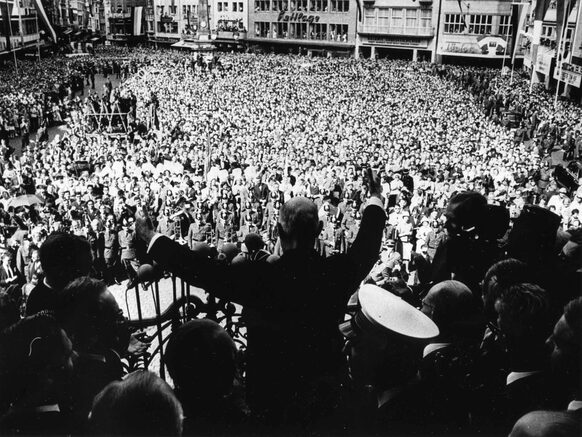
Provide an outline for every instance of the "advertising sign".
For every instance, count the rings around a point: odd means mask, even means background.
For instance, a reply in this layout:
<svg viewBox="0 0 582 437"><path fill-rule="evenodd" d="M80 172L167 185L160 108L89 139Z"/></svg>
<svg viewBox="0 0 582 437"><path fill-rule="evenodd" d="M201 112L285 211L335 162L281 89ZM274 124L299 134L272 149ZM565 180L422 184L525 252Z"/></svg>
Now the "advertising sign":
<svg viewBox="0 0 582 437"><path fill-rule="evenodd" d="M581 87L582 79L582 74L570 70L568 64L564 64L561 72L561 76L559 75L560 71L558 68L555 69L554 74L554 78L562 81L569 85L579 88Z"/></svg>

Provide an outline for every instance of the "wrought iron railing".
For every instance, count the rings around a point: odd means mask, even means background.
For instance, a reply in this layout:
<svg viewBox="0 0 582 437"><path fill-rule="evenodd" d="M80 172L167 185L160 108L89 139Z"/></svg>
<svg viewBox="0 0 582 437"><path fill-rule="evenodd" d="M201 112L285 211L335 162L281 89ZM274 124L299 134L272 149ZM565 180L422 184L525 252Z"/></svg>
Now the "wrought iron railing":
<svg viewBox="0 0 582 437"><path fill-rule="evenodd" d="M159 364L158 372L161 378L166 379L165 358L165 346L172 332L182 324L190 320L201 318L211 319L221 325L234 340L239 350L240 366L242 373L244 369L244 353L246 349L246 330L241 319L240 307L226 301L218 300L209 295L205 301L199 296L193 293L193 287L176 276L168 276L159 278L147 284L146 291L143 283L138 284L130 290L135 294L136 314L128 314L130 328L134 330L154 330L154 334L148 336L151 341L151 345L147 352L137 357L131 357L125 362L128 372L139 368L150 369ZM153 316L144 317L143 300L149 291L152 295L154 314ZM171 302L165 309L161 309L161 293L171 293ZM161 291L160 286L163 280L167 286L168 278L172 286Z"/></svg>

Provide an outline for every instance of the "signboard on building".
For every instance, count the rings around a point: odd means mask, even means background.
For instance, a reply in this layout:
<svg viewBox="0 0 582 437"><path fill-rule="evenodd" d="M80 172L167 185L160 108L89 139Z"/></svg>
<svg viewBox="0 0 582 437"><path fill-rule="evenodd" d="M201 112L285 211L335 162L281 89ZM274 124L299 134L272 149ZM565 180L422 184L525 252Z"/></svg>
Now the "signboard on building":
<svg viewBox="0 0 582 437"><path fill-rule="evenodd" d="M560 69L556 68L554 72L554 78L562 81L569 85L579 88L581 87L582 81L582 68L577 66L573 66L569 64L563 64L560 77ZM576 70L581 70L580 73ZM573 67L579 67L577 68L571 68Z"/></svg>
<svg viewBox="0 0 582 437"><path fill-rule="evenodd" d="M489 57L499 57L504 56L508 42L511 44L511 38L507 41L503 37L487 35L481 36L468 36L464 35L452 40L445 40L441 45L440 43L439 53L445 55L449 54L460 55L477 55Z"/></svg>
<svg viewBox="0 0 582 437"><path fill-rule="evenodd" d="M369 36L367 39L367 43L372 44L382 45L401 46L399 47L406 46L413 48L424 48L428 47L428 41L411 38L394 37L386 36Z"/></svg>
<svg viewBox="0 0 582 437"><path fill-rule="evenodd" d="M552 57L553 59L552 53L545 52L538 52L538 54L535 66L535 70L539 73L546 75L548 75L550 72Z"/></svg>
<svg viewBox="0 0 582 437"><path fill-rule="evenodd" d="M311 14L305 14L302 12L295 12L289 13L286 11L281 11L278 16L277 19L278 22L289 22L287 21L296 22L300 22L315 23L319 22L320 18L319 16Z"/></svg>

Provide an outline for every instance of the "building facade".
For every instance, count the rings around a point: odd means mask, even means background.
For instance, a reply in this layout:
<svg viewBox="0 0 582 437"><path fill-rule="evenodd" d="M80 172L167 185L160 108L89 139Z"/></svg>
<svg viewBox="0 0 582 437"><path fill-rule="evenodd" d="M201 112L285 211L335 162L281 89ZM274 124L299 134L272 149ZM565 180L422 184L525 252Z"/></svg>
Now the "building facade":
<svg viewBox="0 0 582 437"><path fill-rule="evenodd" d="M547 89L555 89L559 82L559 91L562 95L572 97L580 102L582 95L582 8L573 8L564 24L566 24L563 34L564 40L558 52L557 41L557 10L555 4L550 4L541 23L541 33L538 44L534 44L534 20L529 18L525 28L526 42L527 42L524 57L524 67L530 74L532 84L540 83ZM530 18L534 12L530 11Z"/></svg>
<svg viewBox="0 0 582 437"><path fill-rule="evenodd" d="M104 11L106 38L110 42L133 43L145 41L146 36L146 22L145 18L146 0L104 0Z"/></svg>
<svg viewBox="0 0 582 437"><path fill-rule="evenodd" d="M436 61L453 61L457 58L480 58L492 60L510 59L510 48L512 44L512 0L496 1L485 0L475 1L440 0L436 13L439 18L436 46ZM518 57L522 56L522 52L517 52Z"/></svg>
<svg viewBox="0 0 582 437"><path fill-rule="evenodd" d="M153 7L153 22L148 25L149 40L158 43L174 43L196 32L200 25L198 17L199 0L155 0Z"/></svg>
<svg viewBox="0 0 582 437"><path fill-rule="evenodd" d="M211 30L218 32L246 32L248 28L248 22L249 12L248 7L250 3L246 0L210 0L209 5L211 13Z"/></svg>
<svg viewBox="0 0 582 437"><path fill-rule="evenodd" d="M2 28L0 35L0 53L7 53L13 51L21 52L29 49L32 51L39 46L40 42L39 25L39 21L33 1L18 1L10 0L0 2L0 24ZM6 21L10 21L10 26L5 26ZM6 35L3 29L7 29Z"/></svg>
<svg viewBox="0 0 582 437"><path fill-rule="evenodd" d="M369 0L363 2L363 16L361 21L358 25L358 43L356 49L356 55L369 57L401 55L415 60L419 59L430 60L434 50L433 40L435 33L434 24L436 20L434 16L432 0Z"/></svg>
<svg viewBox="0 0 582 437"><path fill-rule="evenodd" d="M293 47L303 47L307 49L318 49L328 51L352 51L356 45L356 29L357 5L355 0L254 0L252 7L249 11L247 40L252 43L293 50Z"/></svg>

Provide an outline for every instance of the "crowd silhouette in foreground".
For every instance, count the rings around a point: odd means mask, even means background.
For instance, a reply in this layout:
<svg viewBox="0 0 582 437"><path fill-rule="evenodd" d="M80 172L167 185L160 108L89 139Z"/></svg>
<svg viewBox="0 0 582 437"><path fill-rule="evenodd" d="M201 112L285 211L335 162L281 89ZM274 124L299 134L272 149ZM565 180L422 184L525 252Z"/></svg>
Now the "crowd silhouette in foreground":
<svg viewBox="0 0 582 437"><path fill-rule="evenodd" d="M527 80L501 77L496 70L405 62L335 59L310 60L294 56L223 54L217 64L200 64L190 54L150 49L106 48L90 60L48 59L55 68L80 71L80 88L92 85L91 74L120 74L118 87L106 80L102 90L50 95L61 108L65 133L51 138L47 129L34 140L22 136L20 148L4 133L2 165L0 300L0 433L10 435L217 435L278 434L347 435L445 435L578 436L581 431L582 263L580 162L581 108L563 100L554 109L551 97L540 90L529 94ZM164 349L168 381L149 371L127 372L128 364L151 348L149 337L133 330L108 286L146 287L139 273L144 264L176 276L215 299L241 305L246 346L242 352L224 327L209 319L194 319L173 328ZM111 112L115 101L127 102L127 118L117 118L116 130L94 114L95 103ZM14 101L14 89L39 100L25 77L10 90L0 88L0 102ZM29 106L3 106L5 115L18 108L19 117L30 118Z"/></svg>

